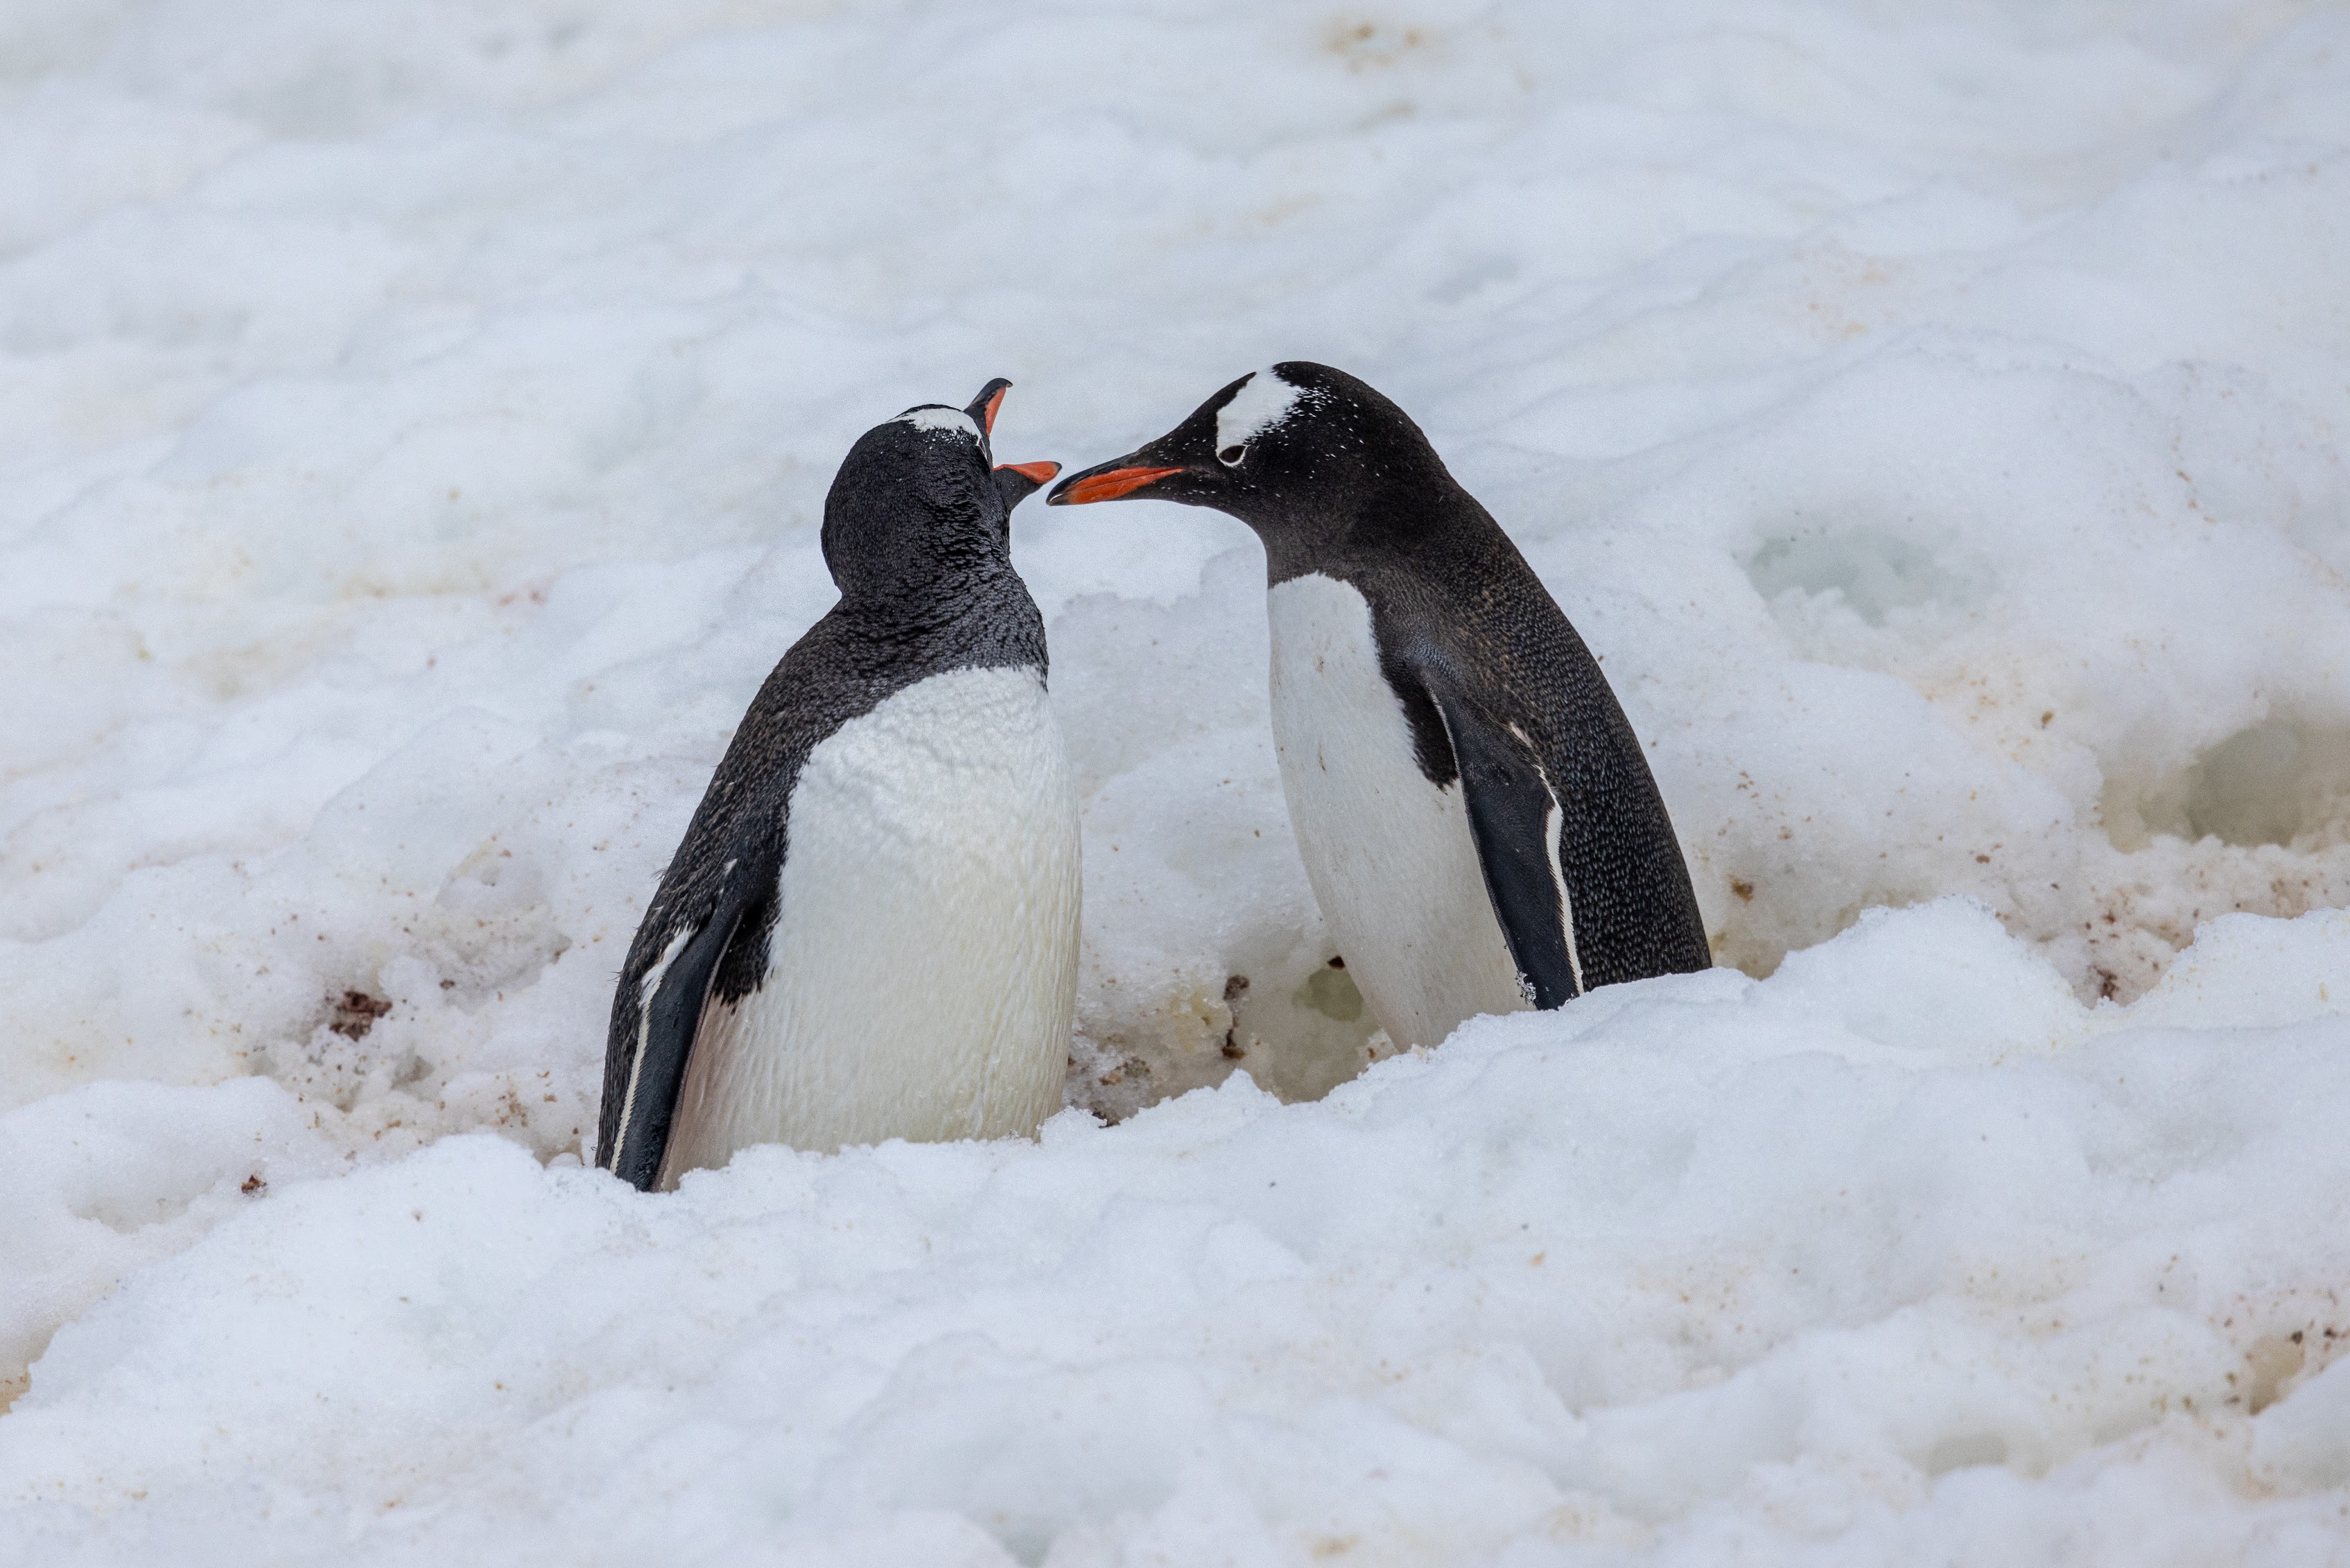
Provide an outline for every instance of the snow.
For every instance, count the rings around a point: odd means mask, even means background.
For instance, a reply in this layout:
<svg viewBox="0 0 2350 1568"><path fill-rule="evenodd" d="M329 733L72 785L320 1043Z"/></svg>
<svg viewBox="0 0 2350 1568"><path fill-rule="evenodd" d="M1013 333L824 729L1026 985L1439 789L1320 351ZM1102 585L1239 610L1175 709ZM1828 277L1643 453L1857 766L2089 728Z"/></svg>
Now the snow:
<svg viewBox="0 0 2350 1568"><path fill-rule="evenodd" d="M26 0L0 19L0 1561L968 1563L2328 1562L2350 1552L2350 379L2342 265L2350 187L2350 16L2316 4L2065 3L1278 5L377 0L340 6ZM1016 514L1014 553L1044 610L1086 821L1086 942L1070 1108L1028 1142L754 1153L655 1197L585 1168L612 977L646 898L751 691L830 598L816 529L834 465L865 428L1010 376L998 456L1090 464L1165 430L1250 365L1336 363L1409 410L1555 589L1648 741L1723 967L1468 1026L1434 1052L1391 1054L1327 941L1290 840L1267 730L1262 556L1237 523L1157 502Z"/></svg>
<svg viewBox="0 0 2350 1568"><path fill-rule="evenodd" d="M2329 990L2350 987L2350 919L2223 924L2244 960L2172 988L2154 1020L2085 1009L1980 907L1957 899L1871 919L1759 984L1725 970L1600 993L1562 1015L1479 1020L1435 1053L1395 1058L1317 1103L1284 1106L1239 1076L1107 1128L1072 1109L1032 1143L890 1145L827 1158L764 1147L656 1197L478 1133L334 1180L285 1181L61 1330L0 1437L29 1562L187 1540L178 1561L518 1561L1045 1562L1718 1560L1738 1549L1762 1559L2187 1562L2339 1552L2350 1394L2327 1336L2343 1333L2350 1079ZM2272 1021L2211 1029L2250 1002Z"/></svg>

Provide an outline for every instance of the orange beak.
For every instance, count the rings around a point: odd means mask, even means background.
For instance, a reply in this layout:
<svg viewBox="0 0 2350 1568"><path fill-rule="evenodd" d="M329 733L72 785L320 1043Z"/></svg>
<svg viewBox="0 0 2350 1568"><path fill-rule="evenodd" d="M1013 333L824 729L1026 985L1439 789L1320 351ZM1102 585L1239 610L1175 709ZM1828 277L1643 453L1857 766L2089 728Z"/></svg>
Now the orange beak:
<svg viewBox="0 0 2350 1568"><path fill-rule="evenodd" d="M997 389L988 400L983 410L983 421L985 431L991 436L1002 403L1009 386Z"/></svg>
<svg viewBox="0 0 2350 1568"><path fill-rule="evenodd" d="M1183 472L1180 467L1136 467L1117 469L1083 478L1052 498L1055 503L1064 504L1081 504L1118 499L1165 477Z"/></svg>
<svg viewBox="0 0 2350 1568"><path fill-rule="evenodd" d="M1049 460L1024 463L1003 464L998 467L1024 475L1041 487L1056 476L1061 465ZM989 411L992 420L994 404L991 404ZM998 393L996 400L1000 401L1002 394Z"/></svg>

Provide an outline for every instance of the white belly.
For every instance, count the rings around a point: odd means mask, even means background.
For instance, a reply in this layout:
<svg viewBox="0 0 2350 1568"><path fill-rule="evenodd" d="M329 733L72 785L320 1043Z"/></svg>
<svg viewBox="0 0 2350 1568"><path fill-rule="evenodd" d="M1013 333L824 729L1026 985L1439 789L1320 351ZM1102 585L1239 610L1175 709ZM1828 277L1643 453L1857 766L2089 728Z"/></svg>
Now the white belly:
<svg viewBox="0 0 2350 1568"><path fill-rule="evenodd" d="M1277 585L1270 592L1272 720L1284 793L1303 860L1324 917L1359 989L1397 1045L1436 1045L1469 1017L1528 1006L1484 883L1460 784L1440 791L1418 770L1405 711L1378 670L1369 606L1356 588L1315 573Z"/></svg>
<svg viewBox="0 0 2350 1568"><path fill-rule="evenodd" d="M999 669L943 673L899 692L812 750L791 795L788 847L765 983L734 1006L712 1005L697 1035L662 1170L664 1188L688 1169L721 1167L742 1147L774 1141L819 1152L895 1137L929 1141L1029 1134L1060 1105L1076 992L1080 904L1078 809L1066 750L1036 670Z"/></svg>

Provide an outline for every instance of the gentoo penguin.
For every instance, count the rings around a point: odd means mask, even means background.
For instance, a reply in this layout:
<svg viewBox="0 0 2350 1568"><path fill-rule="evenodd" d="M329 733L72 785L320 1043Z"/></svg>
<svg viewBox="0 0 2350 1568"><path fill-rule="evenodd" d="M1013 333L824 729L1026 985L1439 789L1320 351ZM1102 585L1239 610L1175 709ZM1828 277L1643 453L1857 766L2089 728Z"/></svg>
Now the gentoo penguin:
<svg viewBox="0 0 2350 1568"><path fill-rule="evenodd" d="M1284 362L1232 381L1171 431L1128 454L1063 479L1048 504L1084 504L1137 494L1215 508L1251 525L1267 552L1273 729L1292 824L1317 901L1358 986L1397 1045L1435 1044L1476 1014L1556 1006L1595 986L1709 966L1710 948L1673 829L1638 741L1596 664L1548 592L1489 513L1454 481L1420 430L1398 406L1356 378L1316 363Z"/></svg>
<svg viewBox="0 0 2350 1568"><path fill-rule="evenodd" d="M723 1166L738 1148L767 1141L818 1151L896 1137L924 1141L1030 1134L1059 1104L1071 1034L1079 930L1079 826L1073 775L1046 696L1043 620L1008 556L1010 509L1058 472L1050 462L993 467L991 430L1008 381L996 379L965 410L920 405L865 433L849 452L826 498L821 548L841 597L769 675L723 756L631 944L611 1009L598 1163L641 1189L673 1187L685 1170Z"/></svg>

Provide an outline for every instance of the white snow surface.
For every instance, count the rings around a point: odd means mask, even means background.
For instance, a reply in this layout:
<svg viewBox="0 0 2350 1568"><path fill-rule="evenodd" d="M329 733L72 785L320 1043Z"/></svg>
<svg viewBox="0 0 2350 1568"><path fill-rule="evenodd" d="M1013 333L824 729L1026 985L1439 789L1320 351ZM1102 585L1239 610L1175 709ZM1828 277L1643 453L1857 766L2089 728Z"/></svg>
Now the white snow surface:
<svg viewBox="0 0 2350 1568"><path fill-rule="evenodd" d="M2350 12L2268 0L1644 0L1639 4L823 4L816 0L16 0L0 17L0 1562L35 1563L2200 1563L2350 1561ZM1151 502L1015 514L1085 809L1086 946L1067 1108L1037 1141L751 1153L655 1197L580 1167L620 951L735 720L774 660L831 602L816 528L832 470L861 430L1011 376L998 455L1090 464L1162 431L1244 369L1295 358L1343 365L1409 409L1559 595L1648 743L1724 967L1467 1026L1435 1051L1392 1054L1333 955L1288 835L1267 728L1262 556L1230 519Z"/></svg>

